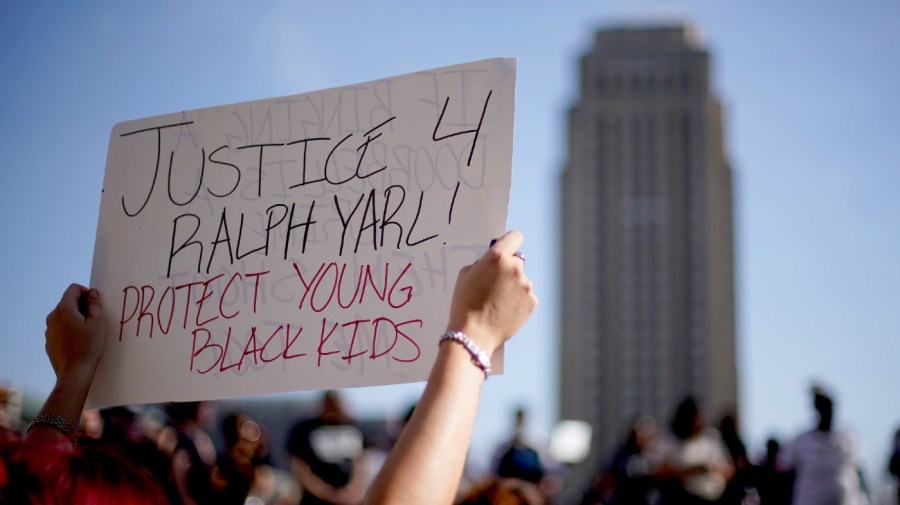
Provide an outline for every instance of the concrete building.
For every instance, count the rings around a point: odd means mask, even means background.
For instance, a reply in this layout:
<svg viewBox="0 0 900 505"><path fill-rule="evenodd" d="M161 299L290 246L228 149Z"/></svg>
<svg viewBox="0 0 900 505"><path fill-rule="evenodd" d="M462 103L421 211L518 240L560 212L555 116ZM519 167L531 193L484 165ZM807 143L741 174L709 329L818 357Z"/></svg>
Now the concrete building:
<svg viewBox="0 0 900 505"><path fill-rule="evenodd" d="M677 403L689 394L698 399L713 423L727 408L734 412L737 405L733 257L732 178L723 145L722 107L710 87L710 57L691 27L677 25L602 30L596 34L595 45L581 60L581 99L569 110L568 159L562 178L562 266L560 418L585 420L595 428L590 459L574 469L572 485L586 486L602 464L607 463L637 414L649 414L666 426Z"/></svg>

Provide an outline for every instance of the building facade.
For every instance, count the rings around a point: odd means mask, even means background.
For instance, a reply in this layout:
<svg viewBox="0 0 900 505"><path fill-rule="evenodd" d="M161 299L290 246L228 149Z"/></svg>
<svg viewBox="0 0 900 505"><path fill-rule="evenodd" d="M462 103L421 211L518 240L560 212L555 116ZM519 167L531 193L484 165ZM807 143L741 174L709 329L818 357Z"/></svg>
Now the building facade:
<svg viewBox="0 0 900 505"><path fill-rule="evenodd" d="M710 422L737 408L731 172L724 153L722 107L710 88L710 56L691 27L677 25L602 30L596 34L595 45L581 60L581 97L568 116L568 160L562 178L562 253L560 383L560 418L584 420L593 426L593 445L589 460L573 469L572 485L585 487L622 442L636 415L652 415L661 426L667 425L676 404L689 394L699 400Z"/></svg>

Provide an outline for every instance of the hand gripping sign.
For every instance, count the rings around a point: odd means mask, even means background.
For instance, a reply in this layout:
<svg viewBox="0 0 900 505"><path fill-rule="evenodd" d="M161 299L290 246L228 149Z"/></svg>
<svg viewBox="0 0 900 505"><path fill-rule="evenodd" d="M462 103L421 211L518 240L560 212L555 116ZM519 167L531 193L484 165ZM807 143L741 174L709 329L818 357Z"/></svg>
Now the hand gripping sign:
<svg viewBox="0 0 900 505"><path fill-rule="evenodd" d="M426 379L437 350L458 269L480 257L490 240L504 232L510 191L516 60L490 59L315 92L152 117L115 124L111 135L95 249L91 284L102 291L111 338L88 399L89 406L212 399L288 391L411 382Z"/></svg>

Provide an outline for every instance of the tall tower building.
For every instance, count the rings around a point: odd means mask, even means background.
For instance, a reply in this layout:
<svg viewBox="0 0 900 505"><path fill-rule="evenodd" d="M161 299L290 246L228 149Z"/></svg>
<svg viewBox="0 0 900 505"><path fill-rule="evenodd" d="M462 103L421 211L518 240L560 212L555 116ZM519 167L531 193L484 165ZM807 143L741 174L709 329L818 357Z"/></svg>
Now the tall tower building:
<svg viewBox="0 0 900 505"><path fill-rule="evenodd" d="M678 25L603 30L597 33L594 48L581 59L581 98L569 112L568 160L562 179L562 266L560 418L585 420L595 428L590 459L573 470L573 485L585 486L603 464L607 463L637 415L652 415L665 430L676 404L689 395L699 400L710 421L737 406L731 172L724 154L721 105L709 86L709 54L690 27Z"/></svg>

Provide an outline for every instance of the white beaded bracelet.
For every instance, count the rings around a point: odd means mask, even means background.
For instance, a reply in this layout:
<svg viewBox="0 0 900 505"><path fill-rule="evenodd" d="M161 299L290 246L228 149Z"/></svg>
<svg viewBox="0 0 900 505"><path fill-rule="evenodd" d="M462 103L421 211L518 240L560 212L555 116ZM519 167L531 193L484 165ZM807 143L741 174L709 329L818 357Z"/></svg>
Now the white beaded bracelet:
<svg viewBox="0 0 900 505"><path fill-rule="evenodd" d="M461 331L449 330L439 338L439 344L449 340L461 344L467 352L471 355L473 364L484 372L485 379L486 381L491 371L491 363L490 358L486 352L482 350Z"/></svg>

